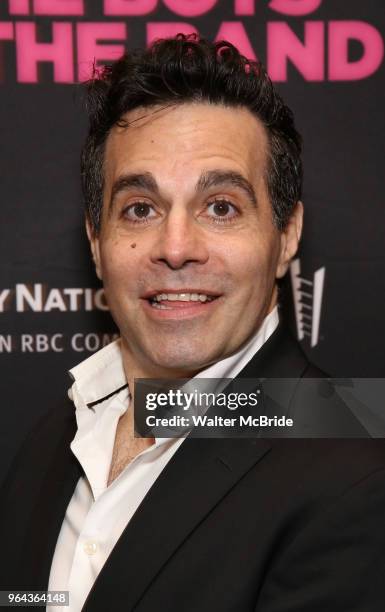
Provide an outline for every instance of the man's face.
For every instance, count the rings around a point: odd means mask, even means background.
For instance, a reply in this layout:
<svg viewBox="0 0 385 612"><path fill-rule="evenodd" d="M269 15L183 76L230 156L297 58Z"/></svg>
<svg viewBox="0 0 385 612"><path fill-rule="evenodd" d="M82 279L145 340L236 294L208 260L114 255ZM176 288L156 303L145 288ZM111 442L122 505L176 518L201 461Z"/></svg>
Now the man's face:
<svg viewBox="0 0 385 612"><path fill-rule="evenodd" d="M113 128L107 140L105 154L105 185L101 229L97 237L89 230L98 275L102 278L111 312L122 334L124 356L129 361L150 374L188 375L232 354L255 332L276 301L275 279L285 272L299 240L301 211L299 205L286 232L280 233L273 224L271 207L265 181L268 143L264 127L247 109L197 103L131 111L124 116L130 126Z"/></svg>

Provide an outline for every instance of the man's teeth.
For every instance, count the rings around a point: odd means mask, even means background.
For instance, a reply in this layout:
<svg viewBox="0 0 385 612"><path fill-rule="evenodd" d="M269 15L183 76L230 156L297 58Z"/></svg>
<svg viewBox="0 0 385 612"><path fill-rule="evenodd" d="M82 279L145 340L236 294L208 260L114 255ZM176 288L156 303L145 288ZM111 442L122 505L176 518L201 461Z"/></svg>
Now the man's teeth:
<svg viewBox="0 0 385 612"><path fill-rule="evenodd" d="M205 294L191 293L171 293L169 294L163 293L155 295L151 299L156 302L167 301L183 301L187 302L192 301L196 302L200 301L201 302L211 301L215 298L213 296L209 296Z"/></svg>

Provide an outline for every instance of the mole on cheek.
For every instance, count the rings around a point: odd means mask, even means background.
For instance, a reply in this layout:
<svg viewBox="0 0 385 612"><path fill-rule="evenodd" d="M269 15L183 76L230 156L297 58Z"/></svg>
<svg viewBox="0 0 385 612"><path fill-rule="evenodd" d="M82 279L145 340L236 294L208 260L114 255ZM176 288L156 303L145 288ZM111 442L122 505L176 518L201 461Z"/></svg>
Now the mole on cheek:
<svg viewBox="0 0 385 612"><path fill-rule="evenodd" d="M136 243L132 243L131 246L131 248L135 248L136 247Z"/></svg>

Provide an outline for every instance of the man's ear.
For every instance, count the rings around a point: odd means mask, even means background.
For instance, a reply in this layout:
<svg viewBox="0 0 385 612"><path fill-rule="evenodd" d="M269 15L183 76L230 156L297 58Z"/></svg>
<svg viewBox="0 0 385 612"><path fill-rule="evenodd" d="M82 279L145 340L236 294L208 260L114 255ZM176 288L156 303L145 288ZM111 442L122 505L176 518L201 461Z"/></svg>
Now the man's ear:
<svg viewBox="0 0 385 612"><path fill-rule="evenodd" d="M287 271L291 260L297 252L302 232L303 220L303 205L301 201L298 201L294 207L289 220L281 235L280 256L277 265L276 278L282 278Z"/></svg>
<svg viewBox="0 0 385 612"><path fill-rule="evenodd" d="M99 239L97 234L89 218L87 216L86 221L86 230L88 238L90 245L92 256L95 266L96 273L99 279L102 280L101 262L100 253Z"/></svg>

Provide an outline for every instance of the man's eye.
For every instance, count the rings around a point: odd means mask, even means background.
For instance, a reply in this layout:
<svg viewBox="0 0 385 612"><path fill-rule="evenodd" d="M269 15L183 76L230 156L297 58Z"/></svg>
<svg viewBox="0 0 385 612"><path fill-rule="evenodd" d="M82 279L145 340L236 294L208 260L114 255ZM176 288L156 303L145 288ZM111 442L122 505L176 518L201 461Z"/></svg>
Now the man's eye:
<svg viewBox="0 0 385 612"><path fill-rule="evenodd" d="M207 211L210 217L216 222L228 222L232 220L238 215L238 211L236 207L230 202L226 200L222 199L218 199L208 204Z"/></svg>
<svg viewBox="0 0 385 612"><path fill-rule="evenodd" d="M147 222L148 220L156 217L156 213L151 205L145 202L137 202L132 204L125 208L122 212L124 217L129 220L133 222L140 223Z"/></svg>

